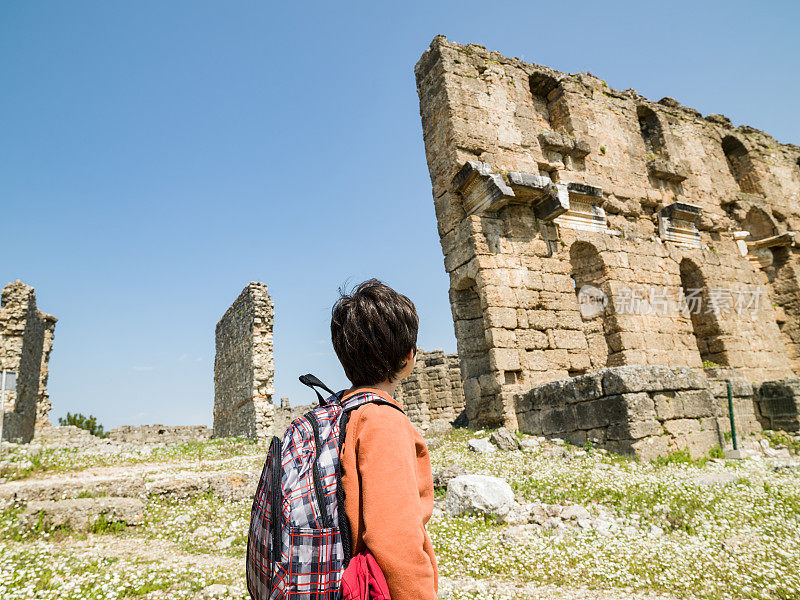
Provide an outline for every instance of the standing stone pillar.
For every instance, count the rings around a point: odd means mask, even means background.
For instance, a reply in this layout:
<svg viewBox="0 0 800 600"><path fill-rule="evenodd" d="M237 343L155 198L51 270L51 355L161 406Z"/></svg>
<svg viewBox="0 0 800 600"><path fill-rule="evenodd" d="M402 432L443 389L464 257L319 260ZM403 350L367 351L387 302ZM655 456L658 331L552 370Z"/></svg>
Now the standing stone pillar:
<svg viewBox="0 0 800 600"><path fill-rule="evenodd" d="M53 341L56 318L37 309L34 289L20 281L15 281L4 286L0 303L0 372L6 371L6 390L3 404L0 408L3 412L2 440L27 443L32 439L37 428L49 426L48 414L51 406L47 391L48 363Z"/></svg>
<svg viewBox="0 0 800 600"><path fill-rule="evenodd" d="M272 402L274 370L273 351L273 333L274 307L265 284L257 282L250 282L216 325L216 351L214 373L215 395L213 428L215 437L229 437L240 436L255 439L265 439L272 433L275 408Z"/></svg>

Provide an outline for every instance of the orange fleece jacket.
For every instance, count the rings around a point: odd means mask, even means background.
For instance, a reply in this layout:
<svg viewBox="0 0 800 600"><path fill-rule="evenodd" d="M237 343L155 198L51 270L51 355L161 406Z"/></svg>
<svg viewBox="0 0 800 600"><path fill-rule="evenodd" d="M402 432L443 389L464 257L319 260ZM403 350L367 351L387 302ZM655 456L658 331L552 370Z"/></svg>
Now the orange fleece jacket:
<svg viewBox="0 0 800 600"><path fill-rule="evenodd" d="M345 510L351 526L353 555L368 549L373 554L385 576L392 600L435 600L438 592L438 568L431 541L425 528L433 510L433 484L429 454L425 441L405 414L389 406L367 404L351 412L346 431L345 442L341 450L342 486L345 493ZM345 398L361 392L371 392L402 408L399 402L381 390L361 388L347 393Z"/></svg>

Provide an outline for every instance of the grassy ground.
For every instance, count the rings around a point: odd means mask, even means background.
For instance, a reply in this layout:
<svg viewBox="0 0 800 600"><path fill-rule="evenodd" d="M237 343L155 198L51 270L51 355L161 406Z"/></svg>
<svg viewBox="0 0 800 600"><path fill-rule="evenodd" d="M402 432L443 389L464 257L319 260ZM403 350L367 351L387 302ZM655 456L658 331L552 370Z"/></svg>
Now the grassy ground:
<svg viewBox="0 0 800 600"><path fill-rule="evenodd" d="M205 441L194 441L171 445L162 445L151 447L133 444L116 444L105 440L101 446L83 449L66 447L40 447L34 444L19 446L10 451L4 449L0 469L0 483L55 473L68 473L90 468L142 464L164 464L192 462L198 465L209 461L238 460L245 465L255 464L264 453L262 446L246 439L234 438L225 438ZM224 468L232 468L229 463Z"/></svg>
<svg viewBox="0 0 800 600"><path fill-rule="evenodd" d="M790 600L800 597L800 470L774 467L764 462L688 461L635 462L588 449L548 445L530 455L519 452L478 455L466 449L470 432L458 431L432 452L434 470L457 463L471 472L499 476L509 482L521 501L585 505L593 515L604 515L615 525L608 531L574 528L558 530L492 524L475 517L450 518L438 510L428 527L440 561L443 592L450 598L532 598L536 589L547 589L546 597L583 598L644 598L659 592L666 598ZM207 493L183 500L148 498L145 523L137 528L102 522L91 534L20 525L20 506L8 506L0 515L0 600L35 598L69 599L158 598L246 597L242 568L250 506L248 501L229 501ZM265 448L239 441L213 441L167 447L128 463L148 462L185 468L231 458L236 467L260 463ZM48 453L37 471L14 470L13 478L50 476L100 465L80 450L68 462L55 453ZM654 527L664 533L653 537L646 532Z"/></svg>

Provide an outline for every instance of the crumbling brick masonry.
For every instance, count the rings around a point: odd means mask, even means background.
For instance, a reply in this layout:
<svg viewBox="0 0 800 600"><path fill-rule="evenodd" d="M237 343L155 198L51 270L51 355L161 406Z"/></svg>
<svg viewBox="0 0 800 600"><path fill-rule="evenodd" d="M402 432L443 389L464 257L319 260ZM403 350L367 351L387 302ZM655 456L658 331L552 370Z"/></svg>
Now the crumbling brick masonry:
<svg viewBox="0 0 800 600"><path fill-rule="evenodd" d="M48 416L51 405L47 389L49 356L52 349L56 318L37 309L34 289L18 280L4 286L0 300L0 372L6 371L6 385L5 400L2 406L3 414L2 440L26 443L32 439L37 428L50 426Z"/></svg>
<svg viewBox="0 0 800 600"><path fill-rule="evenodd" d="M699 372L702 365L730 367L751 383L795 377L800 365L800 260L793 233L800 228L800 149L747 126L734 127L724 115L704 115L668 97L654 103L631 90L617 91L595 76L584 73L570 75L491 52L479 46L454 44L439 36L415 66L424 137L445 268L450 278L450 295L469 422L478 426L517 425L516 398L538 384L623 365L686 366Z"/></svg>
<svg viewBox="0 0 800 600"><path fill-rule="evenodd" d="M410 375L401 381L396 392L396 397L403 402L405 412L416 426L423 430L427 430L431 423L438 420L453 422L460 416L464 409L464 401L458 354L446 354L441 350L425 351L418 349L416 357L416 366Z"/></svg>
<svg viewBox="0 0 800 600"><path fill-rule="evenodd" d="M273 304L265 284L251 281L216 325L216 351L214 371L214 415L213 428L215 437L226 437L241 436L257 439L265 439L272 434L275 408L272 402L274 369L273 354Z"/></svg>

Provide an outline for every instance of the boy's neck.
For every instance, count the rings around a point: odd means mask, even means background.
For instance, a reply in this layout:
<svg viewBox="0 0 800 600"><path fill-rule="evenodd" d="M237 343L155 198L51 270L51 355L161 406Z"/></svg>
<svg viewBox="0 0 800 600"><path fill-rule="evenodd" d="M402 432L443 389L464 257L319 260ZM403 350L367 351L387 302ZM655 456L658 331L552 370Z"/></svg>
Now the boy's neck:
<svg viewBox="0 0 800 600"><path fill-rule="evenodd" d="M395 392L398 381L397 380L391 381L391 382L387 380L379 383L366 386L357 386L360 387L378 389L388 394L389 396L394 397Z"/></svg>

